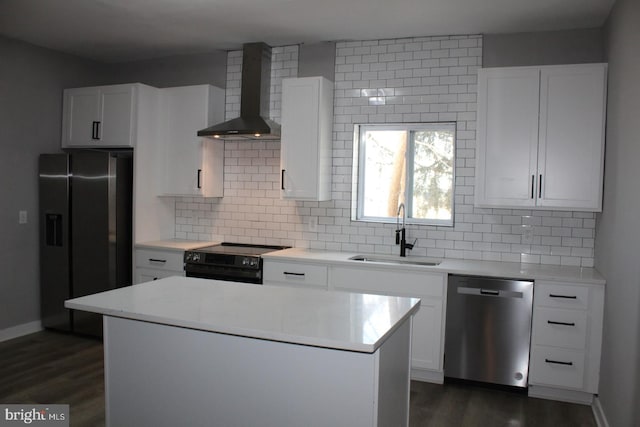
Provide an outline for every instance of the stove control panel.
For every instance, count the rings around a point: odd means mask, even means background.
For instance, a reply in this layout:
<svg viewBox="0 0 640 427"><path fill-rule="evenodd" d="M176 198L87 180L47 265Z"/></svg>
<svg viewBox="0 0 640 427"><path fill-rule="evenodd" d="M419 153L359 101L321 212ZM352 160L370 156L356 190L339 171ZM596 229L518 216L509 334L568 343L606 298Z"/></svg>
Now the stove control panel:
<svg viewBox="0 0 640 427"><path fill-rule="evenodd" d="M259 266L259 259L254 257L246 257L242 258L241 264L243 267L247 267L254 268L258 266Z"/></svg>
<svg viewBox="0 0 640 427"><path fill-rule="evenodd" d="M187 251L185 253L185 262L195 262L195 263L199 262L201 258L201 254L197 252Z"/></svg>
<svg viewBox="0 0 640 427"><path fill-rule="evenodd" d="M217 266L227 268L243 269L260 270L262 267L261 257L257 256L234 254L227 254L206 252L202 252L197 250L185 251L184 258L185 265L198 265Z"/></svg>

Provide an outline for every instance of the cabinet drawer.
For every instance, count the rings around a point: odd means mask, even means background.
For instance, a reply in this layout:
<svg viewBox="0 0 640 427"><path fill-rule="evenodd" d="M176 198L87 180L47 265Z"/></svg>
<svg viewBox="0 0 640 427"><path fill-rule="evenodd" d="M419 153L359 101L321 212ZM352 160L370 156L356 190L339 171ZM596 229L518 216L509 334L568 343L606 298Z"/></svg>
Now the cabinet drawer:
<svg viewBox="0 0 640 427"><path fill-rule="evenodd" d="M269 284L268 282L277 282L286 284L306 286L327 287L327 266L307 264L291 263L264 261L264 283Z"/></svg>
<svg viewBox="0 0 640 427"><path fill-rule="evenodd" d="M584 309L588 308L589 289L582 286L548 284L540 284L536 283L534 287L534 306L538 307L542 306L560 308Z"/></svg>
<svg viewBox="0 0 640 427"><path fill-rule="evenodd" d="M376 268L369 266L364 268L332 267L330 280L333 288L338 290L343 289L387 295L415 297L435 297L440 298L444 296L445 274L427 272L403 271L387 268Z"/></svg>
<svg viewBox="0 0 640 427"><path fill-rule="evenodd" d="M548 308L535 308L533 318L533 338L534 344L576 349L584 349L586 341L587 315L586 311L576 310L567 310Z"/></svg>
<svg viewBox="0 0 640 427"><path fill-rule="evenodd" d="M136 271L135 279L135 284L143 283L160 279L173 276L184 276L184 271L176 271L155 269L143 268L138 268L137 266Z"/></svg>
<svg viewBox="0 0 640 427"><path fill-rule="evenodd" d="M184 271L183 262L184 251L168 251L144 249L136 249L136 266L141 267L163 270Z"/></svg>
<svg viewBox="0 0 640 427"><path fill-rule="evenodd" d="M530 382L534 384L558 386L565 388L574 388L578 389L583 388L584 382L584 352L575 350L562 349L542 346L534 346L531 353L530 370Z"/></svg>

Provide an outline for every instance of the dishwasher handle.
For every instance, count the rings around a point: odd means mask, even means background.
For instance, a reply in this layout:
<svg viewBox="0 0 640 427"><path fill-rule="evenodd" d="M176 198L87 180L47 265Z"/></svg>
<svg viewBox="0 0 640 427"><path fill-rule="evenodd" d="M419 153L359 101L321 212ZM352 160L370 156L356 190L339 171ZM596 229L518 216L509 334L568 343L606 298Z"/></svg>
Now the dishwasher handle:
<svg viewBox="0 0 640 427"><path fill-rule="evenodd" d="M457 293L459 294L477 296L488 297L511 298L523 298L523 293L518 291L501 290L495 289L480 288L464 287L461 286L457 288Z"/></svg>

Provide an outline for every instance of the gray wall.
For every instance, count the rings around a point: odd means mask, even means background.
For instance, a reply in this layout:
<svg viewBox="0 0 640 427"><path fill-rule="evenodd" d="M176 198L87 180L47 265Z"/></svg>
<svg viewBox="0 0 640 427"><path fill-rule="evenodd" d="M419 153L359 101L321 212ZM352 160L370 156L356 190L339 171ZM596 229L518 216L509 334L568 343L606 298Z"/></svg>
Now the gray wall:
<svg viewBox="0 0 640 427"><path fill-rule="evenodd" d="M298 65L298 77L322 76L333 82L335 79L336 42L322 42L324 43L301 44L299 48Z"/></svg>
<svg viewBox="0 0 640 427"><path fill-rule="evenodd" d="M155 59L113 64L108 67L110 83L123 83L138 82L157 87L167 87L200 84L210 84L222 88L226 88L227 72L227 51L217 51L205 54L181 55ZM298 77L322 75L333 82L335 74L335 42L322 42L324 43L300 44Z"/></svg>
<svg viewBox="0 0 640 427"><path fill-rule="evenodd" d="M204 55L189 55L117 64L104 64L75 57L14 40L0 37L0 130L0 226L0 330L39 320L39 280L38 199L37 172L38 154L45 152L60 152L62 112L62 92L64 88L120 83L140 82L160 87L207 83L224 88L226 84L226 52L216 52ZM18 225L18 213L21 209L28 211L28 224Z"/></svg>
<svg viewBox="0 0 640 427"><path fill-rule="evenodd" d="M62 89L68 87L101 84L105 81L99 64L9 39L0 37L0 57L2 61L0 68L0 292L0 330L17 325L39 320L39 300L37 166L39 153L60 151L62 104ZM28 210L28 224L18 225L18 210Z"/></svg>
<svg viewBox="0 0 640 427"><path fill-rule="evenodd" d="M201 84L209 84L222 88L226 88L227 51L216 51L208 54L181 55L155 59L114 64L108 67L111 83L129 83L138 82L157 87L168 87Z"/></svg>
<svg viewBox="0 0 640 427"><path fill-rule="evenodd" d="M602 28L592 29L523 33L501 34L483 34L483 67L521 66L602 62L604 53Z"/></svg>
<svg viewBox="0 0 640 427"><path fill-rule="evenodd" d="M637 51L640 44L640 3L636 0L617 0L605 27L607 60L609 64L604 206L602 214L598 216L595 249L596 268L607 278L605 301L605 316L599 397L610 426L628 427L640 425L640 414L637 409L640 398L640 274L640 228L638 221L640 213L640 170L637 165L640 160L640 140L637 123L640 116L640 56Z"/></svg>

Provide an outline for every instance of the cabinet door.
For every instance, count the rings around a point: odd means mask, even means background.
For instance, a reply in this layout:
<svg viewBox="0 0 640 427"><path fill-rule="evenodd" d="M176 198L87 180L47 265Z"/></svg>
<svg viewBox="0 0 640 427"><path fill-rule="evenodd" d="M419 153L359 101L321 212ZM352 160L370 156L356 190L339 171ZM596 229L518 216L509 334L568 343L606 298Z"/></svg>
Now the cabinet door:
<svg viewBox="0 0 640 427"><path fill-rule="evenodd" d="M69 89L65 90L64 94L62 147L130 147L134 146L135 130L135 110L136 94L134 84Z"/></svg>
<svg viewBox="0 0 640 427"><path fill-rule="evenodd" d="M135 87L132 85L115 85L101 88L100 93L100 109L101 113L98 131L99 145L103 146L118 147L116 146L128 147L133 146L135 131Z"/></svg>
<svg viewBox="0 0 640 427"><path fill-rule="evenodd" d="M538 157L539 169L538 177L541 181L538 205L551 208L573 208L577 210L601 211L603 165L606 76L606 66L602 64L583 65L541 68L539 151Z"/></svg>
<svg viewBox="0 0 640 427"><path fill-rule="evenodd" d="M442 344L444 335L443 326L443 299L446 276L440 273L422 272L413 271L409 272L390 269L335 267L331 267L329 283L329 289L365 293L421 298L420 308L414 319L412 337L412 369L442 370L443 364L443 351Z"/></svg>
<svg viewBox="0 0 640 427"><path fill-rule="evenodd" d="M420 307L414 318L414 330L412 336L412 367L431 370L437 370L442 369L443 351L442 347L443 331L442 316L443 318L443 301L438 299L431 299L422 297Z"/></svg>
<svg viewBox="0 0 640 427"><path fill-rule="evenodd" d="M164 148L165 173L162 194L167 195L185 195L209 197L221 197L222 193L223 141L213 141L198 137L196 132L211 125L216 121L223 121L220 111L214 118L211 113L213 109L211 102L221 103L224 98L224 91L207 85L189 86L163 89L163 101L165 106L164 133L166 138Z"/></svg>
<svg viewBox="0 0 640 427"><path fill-rule="evenodd" d="M88 88L68 89L64 90L62 147L85 147L97 144L96 124L100 119L100 93L99 88L93 87Z"/></svg>
<svg viewBox="0 0 640 427"><path fill-rule="evenodd" d="M321 77L302 78L284 79L282 91L281 146L281 186L283 198L301 200L330 200L330 176L332 120L332 83Z"/></svg>
<svg viewBox="0 0 640 427"><path fill-rule="evenodd" d="M539 89L539 70L535 68L516 68L512 69L483 69L479 71L478 90L478 120L475 204L479 206L530 207L535 205L535 176L537 168Z"/></svg>

